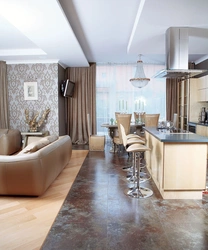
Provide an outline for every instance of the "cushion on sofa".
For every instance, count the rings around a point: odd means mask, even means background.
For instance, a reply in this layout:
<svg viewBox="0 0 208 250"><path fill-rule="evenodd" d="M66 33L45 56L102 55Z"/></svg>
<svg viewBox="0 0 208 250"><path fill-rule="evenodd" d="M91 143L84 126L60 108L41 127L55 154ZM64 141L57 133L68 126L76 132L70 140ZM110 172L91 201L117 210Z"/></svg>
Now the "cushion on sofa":
<svg viewBox="0 0 208 250"><path fill-rule="evenodd" d="M43 138L46 138L49 142L50 143L51 143L55 141L59 138L57 135L50 135Z"/></svg>
<svg viewBox="0 0 208 250"><path fill-rule="evenodd" d="M51 136L47 136L43 138L38 141L35 141L29 144L20 152L19 151L18 155L22 154L35 152L44 147L55 141L59 138L57 135L49 135Z"/></svg>
<svg viewBox="0 0 208 250"><path fill-rule="evenodd" d="M47 138L43 138L38 141L30 143L29 145L25 147L22 151L17 154L20 155L18 154L30 153L35 152L40 149L48 145L49 144L50 144L49 140L45 139Z"/></svg>

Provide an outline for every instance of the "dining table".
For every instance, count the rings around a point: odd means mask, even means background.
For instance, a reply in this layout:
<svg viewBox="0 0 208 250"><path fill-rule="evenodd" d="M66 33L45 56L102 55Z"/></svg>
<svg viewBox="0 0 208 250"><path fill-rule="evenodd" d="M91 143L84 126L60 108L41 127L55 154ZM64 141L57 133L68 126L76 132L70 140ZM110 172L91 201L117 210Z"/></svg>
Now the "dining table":
<svg viewBox="0 0 208 250"><path fill-rule="evenodd" d="M118 127L117 123L112 124L108 123L105 123L101 124L101 127L104 127L108 129L108 134L111 140L112 148L111 146L110 152L114 152L114 145L113 140L114 136L117 136L118 134ZM141 136L144 135L143 127L146 125L143 123L135 122L131 122L130 125L130 133L135 133Z"/></svg>

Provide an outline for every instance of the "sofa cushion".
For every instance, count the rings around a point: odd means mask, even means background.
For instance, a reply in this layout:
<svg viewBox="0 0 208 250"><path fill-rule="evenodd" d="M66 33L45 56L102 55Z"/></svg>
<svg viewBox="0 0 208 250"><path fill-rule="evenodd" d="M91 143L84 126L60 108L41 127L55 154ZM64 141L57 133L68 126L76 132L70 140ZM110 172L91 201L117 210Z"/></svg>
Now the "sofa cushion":
<svg viewBox="0 0 208 250"><path fill-rule="evenodd" d="M51 143L55 141L59 138L57 135L50 135L43 138L46 138L49 142L50 143Z"/></svg>
<svg viewBox="0 0 208 250"><path fill-rule="evenodd" d="M38 141L35 141L29 144L20 152L19 151L18 155L22 154L35 152L51 143L55 141L59 138L57 135L49 135L51 136L47 136L43 138Z"/></svg>
<svg viewBox="0 0 208 250"><path fill-rule="evenodd" d="M30 143L29 145L22 150L19 154L30 153L35 152L40 149L48 145L49 144L50 144L49 140L45 138L43 138L38 141Z"/></svg>

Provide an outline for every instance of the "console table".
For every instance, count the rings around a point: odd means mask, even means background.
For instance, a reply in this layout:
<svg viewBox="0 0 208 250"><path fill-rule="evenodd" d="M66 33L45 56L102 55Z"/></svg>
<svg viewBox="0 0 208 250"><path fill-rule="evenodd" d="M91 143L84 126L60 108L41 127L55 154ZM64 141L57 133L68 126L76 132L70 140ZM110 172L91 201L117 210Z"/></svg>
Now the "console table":
<svg viewBox="0 0 208 250"><path fill-rule="evenodd" d="M23 148L27 146L28 142L28 138L31 137L43 137L49 135L49 131L35 132L31 132L27 131L29 132L21 132L21 135L24 136Z"/></svg>

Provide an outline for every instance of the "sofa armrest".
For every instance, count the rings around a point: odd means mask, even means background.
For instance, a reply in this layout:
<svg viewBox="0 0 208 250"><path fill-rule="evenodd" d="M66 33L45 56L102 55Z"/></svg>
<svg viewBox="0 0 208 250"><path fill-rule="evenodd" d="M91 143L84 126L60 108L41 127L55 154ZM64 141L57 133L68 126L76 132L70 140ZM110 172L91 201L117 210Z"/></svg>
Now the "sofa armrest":
<svg viewBox="0 0 208 250"><path fill-rule="evenodd" d="M46 190L61 172L68 163L71 157L72 149L72 145L70 136L62 136L64 137L59 137L59 139L33 153L29 153L9 156L7 155L0 155L0 195L21 195L38 196L44 193Z"/></svg>

